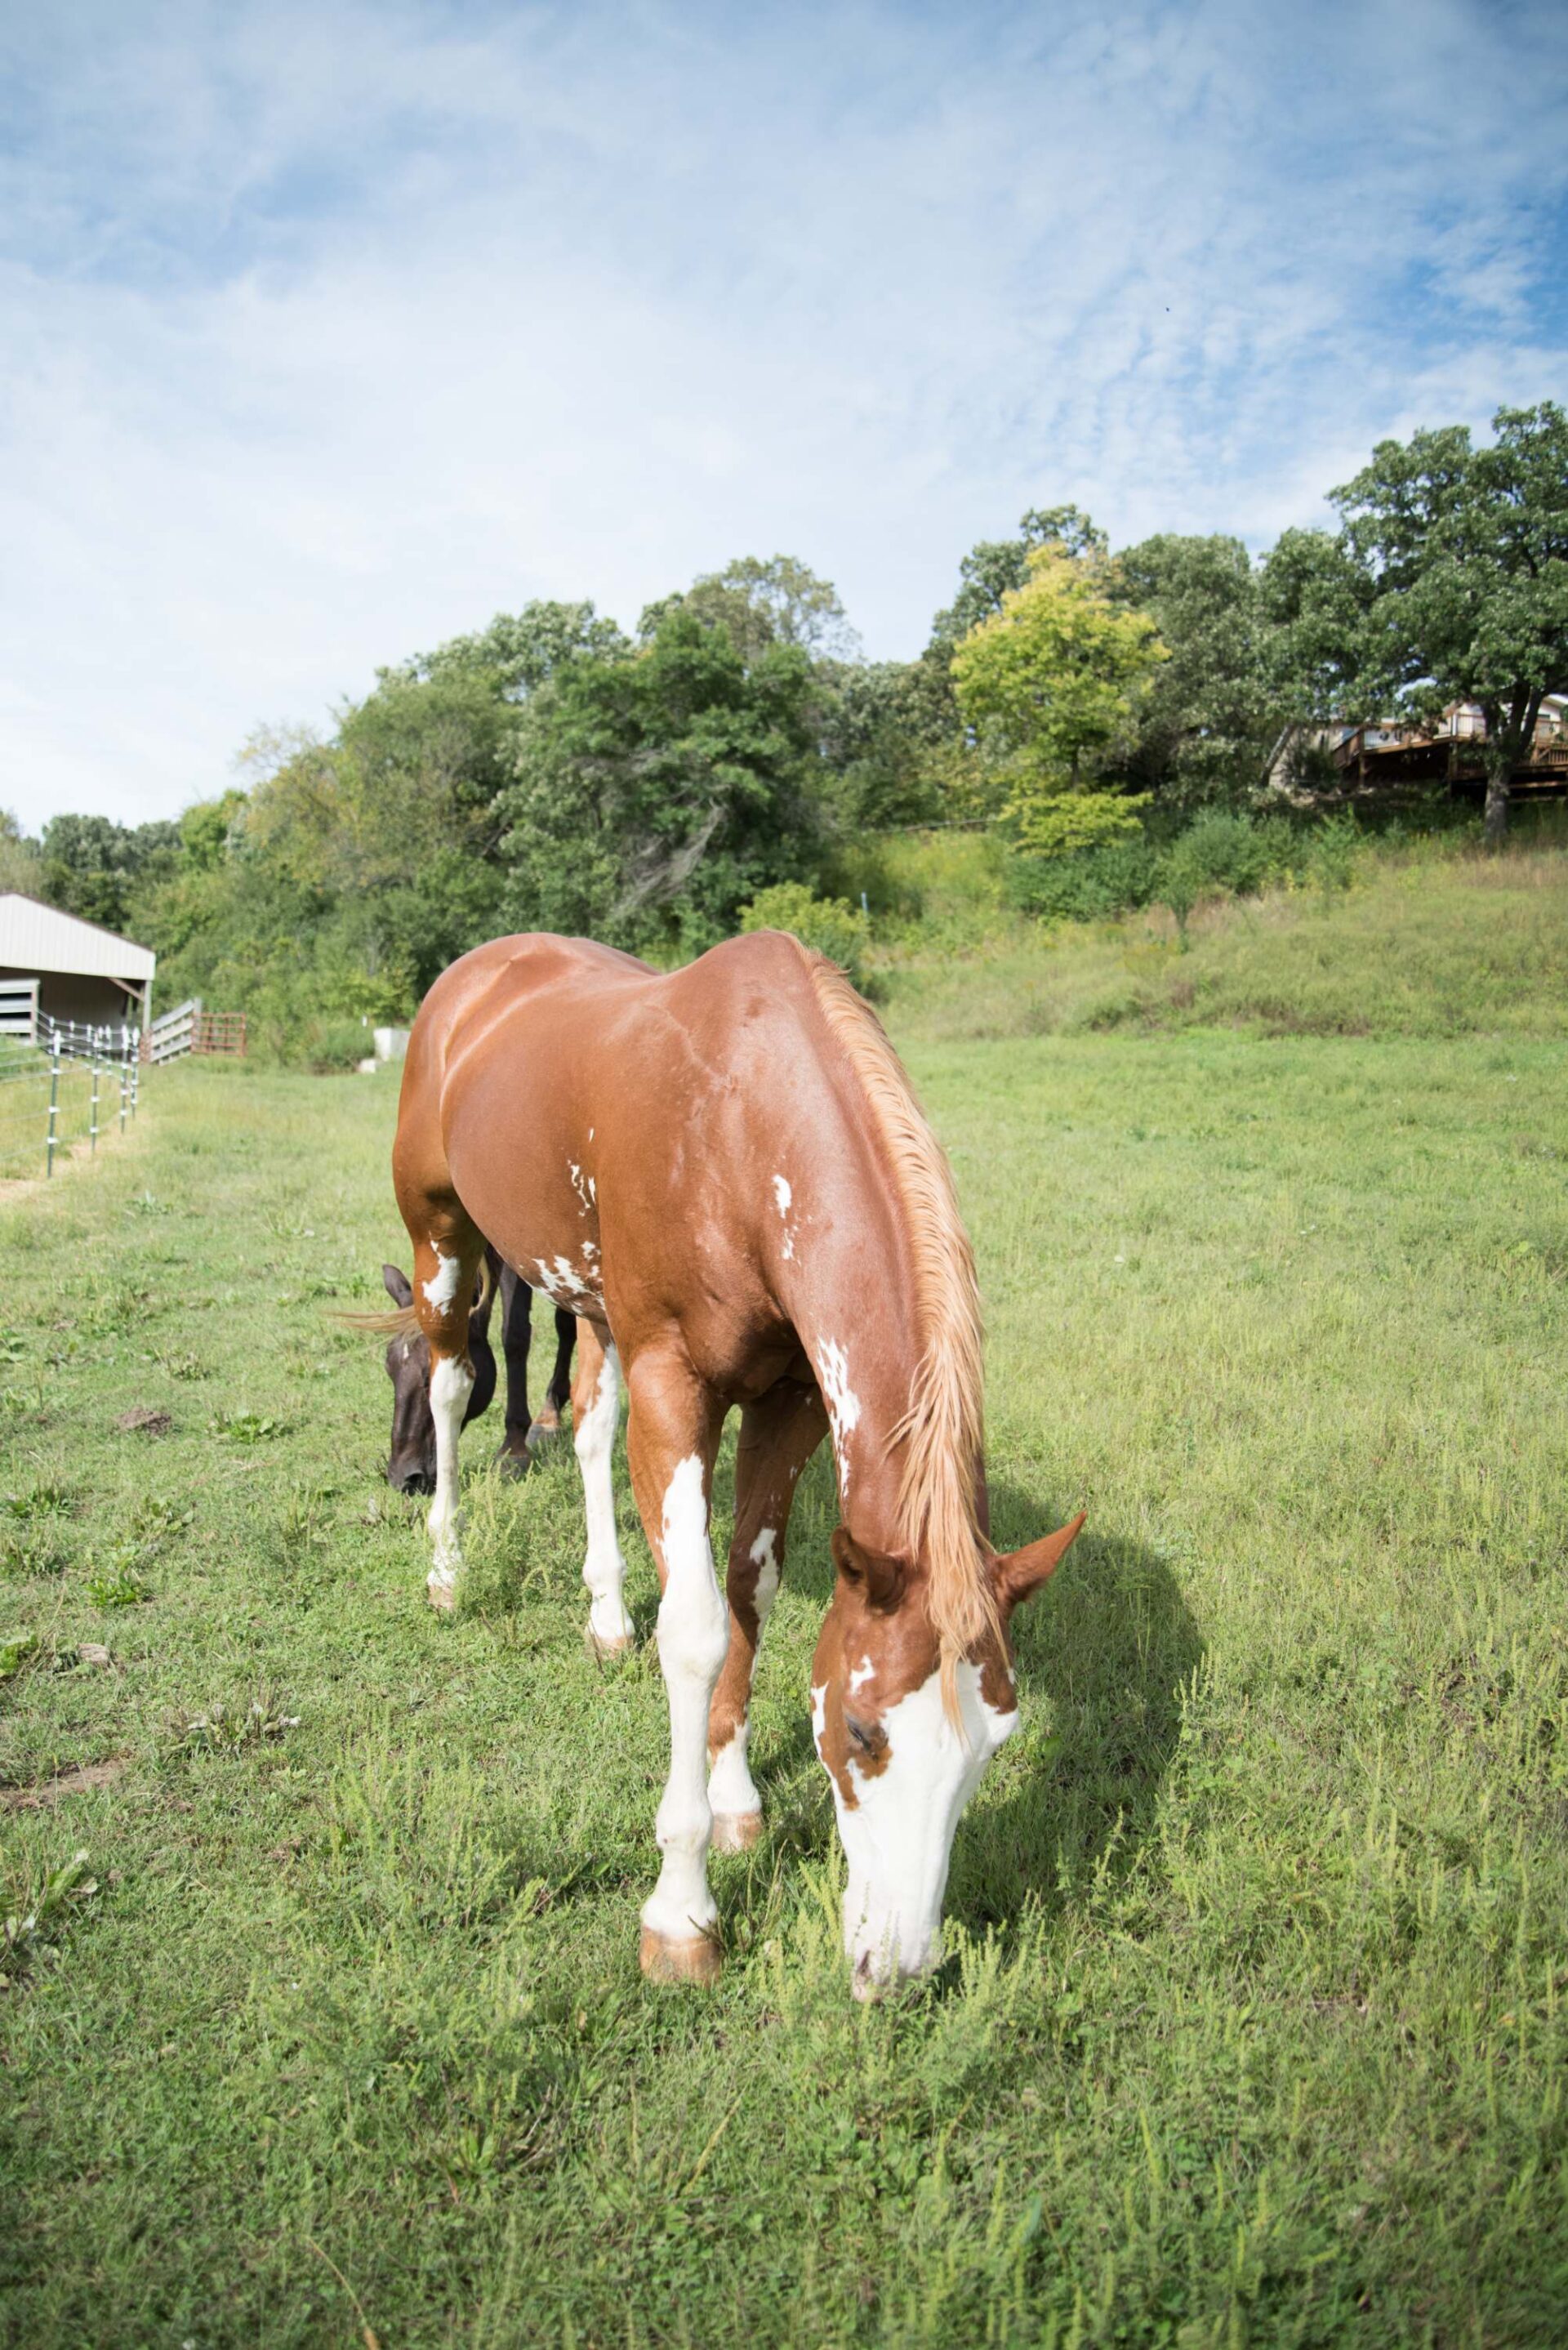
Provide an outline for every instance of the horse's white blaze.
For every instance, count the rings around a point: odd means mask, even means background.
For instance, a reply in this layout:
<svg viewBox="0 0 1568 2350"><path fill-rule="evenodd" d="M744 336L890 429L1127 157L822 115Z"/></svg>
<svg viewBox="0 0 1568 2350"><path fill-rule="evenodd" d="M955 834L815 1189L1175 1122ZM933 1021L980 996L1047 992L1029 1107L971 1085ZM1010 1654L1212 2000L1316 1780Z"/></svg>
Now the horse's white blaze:
<svg viewBox="0 0 1568 2350"><path fill-rule="evenodd" d="M457 1258L443 1257L438 1248L436 1271L430 1280L421 1284L427 1301L436 1312L443 1314L451 1307L456 1296L462 1274L462 1265Z"/></svg>
<svg viewBox="0 0 1568 2350"><path fill-rule="evenodd" d="M844 1347L836 1340L825 1340L820 1347L817 1367L819 1386L831 1419L836 1457L837 1461L841 1501L846 1492L849 1480L848 1438L857 1425L861 1415L861 1402L849 1383L847 1357Z"/></svg>
<svg viewBox="0 0 1568 2350"><path fill-rule="evenodd" d="M472 1370L457 1358L443 1357L437 1362L431 1378L430 1402L436 1440L436 1489L428 1521L433 1553L432 1569L428 1579L432 1594L452 1592L462 1563L458 1538L458 1442L466 1408L474 1383Z"/></svg>
<svg viewBox="0 0 1568 2350"><path fill-rule="evenodd" d="M574 1446L583 1482L587 1538L583 1580L590 1594L589 1630L594 1638L608 1648L631 1641L636 1631L623 1601L625 1562L618 1544L613 1495L613 1451L618 1425L619 1388L618 1359L613 1349L607 1350L591 1399L574 1425Z"/></svg>
<svg viewBox="0 0 1568 2350"><path fill-rule="evenodd" d="M987 1762L1017 1724L1016 1709L1003 1712L989 1705L981 1695L981 1669L965 1659L956 1669L963 1736L949 1721L942 1703L940 1671L886 1711L881 1721L889 1743L886 1768L869 1775L851 1758L848 1768L856 1802L848 1804L833 1779L834 1801L848 1867L843 1917L845 1942L860 1997L898 1978L928 1972L940 1959L941 1912L953 1838L960 1815ZM826 1693L813 1690L814 1730L821 1751Z"/></svg>
<svg viewBox="0 0 1568 2350"><path fill-rule="evenodd" d="M776 1529L765 1526L758 1534L750 1547L749 1555L758 1571L753 1603L757 1620L759 1637L770 1612L779 1586L780 1570L776 1554Z"/></svg>
<svg viewBox="0 0 1568 2350"><path fill-rule="evenodd" d="M659 1883L641 1911L643 1927L672 1941L689 1941L711 1927L718 1913L707 1883L706 1862L712 1815L706 1785L706 1734L711 1701L728 1646L728 1615L713 1572L702 1460L694 1452L677 1464L663 1499L661 1544L667 1578L658 1617L658 1641L670 1721L670 1769L655 1823L663 1859Z"/></svg>

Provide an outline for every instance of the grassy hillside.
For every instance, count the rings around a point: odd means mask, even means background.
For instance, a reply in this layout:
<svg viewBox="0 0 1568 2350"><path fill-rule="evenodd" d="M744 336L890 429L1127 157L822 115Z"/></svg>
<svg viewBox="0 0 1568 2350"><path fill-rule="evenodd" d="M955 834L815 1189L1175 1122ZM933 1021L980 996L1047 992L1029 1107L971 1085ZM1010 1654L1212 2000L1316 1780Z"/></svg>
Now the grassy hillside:
<svg viewBox="0 0 1568 2350"><path fill-rule="evenodd" d="M1005 915L992 868L977 845L950 866L929 896L929 941L914 925L877 965L891 1023L905 1035L951 1039L1223 1025L1278 1034L1438 1037L1468 1034L1542 1037L1568 1035L1568 851L1525 845L1499 858L1435 845L1361 857L1349 891L1327 897L1311 889L1208 904L1193 916L1185 953L1169 914L1158 908L1104 925L1064 924L1051 930Z"/></svg>
<svg viewBox="0 0 1568 2350"><path fill-rule="evenodd" d="M15 1944L0 2001L0 2335L26 2345L547 2343L590 2345L1555 2343L1568 2291L1563 1928L1568 1904L1563 1365L1568 1101L1561 1045L1561 880L1546 871L1382 879L1330 911L1294 902L1206 929L1189 955L1127 970L1132 939L896 972L891 1014L955 1164L983 1271L998 1535L1015 1543L1086 1505L1090 1528L1021 1631L1023 1722L960 1829L950 1896L950 1963L930 1988L874 2010L850 2002L836 1940L836 1844L805 1700L834 1506L824 1463L809 1475L762 1666L753 1758L770 1815L760 1849L714 1865L729 1964L715 1994L645 1991L635 1955L667 1730L652 1648L603 1671L582 1650L581 1509L569 1455L513 1489L484 1473L496 1429L468 1435L472 1588L453 1622L425 1608L422 1513L377 1484L389 1411L377 1348L323 1318L401 1246L385 1174L392 1082L159 1071L135 1140L0 1211L0 1829ZM1148 1034L1079 1034L1094 986L1149 990ZM631 1606L646 1635L656 1584L622 1481ZM1263 944L1292 972L1289 1020L1262 1010ZM1552 972L1529 1020L1503 1015L1540 953ZM1237 1031L1186 1034L1204 979ZM89 1893L50 1879L80 1850Z"/></svg>

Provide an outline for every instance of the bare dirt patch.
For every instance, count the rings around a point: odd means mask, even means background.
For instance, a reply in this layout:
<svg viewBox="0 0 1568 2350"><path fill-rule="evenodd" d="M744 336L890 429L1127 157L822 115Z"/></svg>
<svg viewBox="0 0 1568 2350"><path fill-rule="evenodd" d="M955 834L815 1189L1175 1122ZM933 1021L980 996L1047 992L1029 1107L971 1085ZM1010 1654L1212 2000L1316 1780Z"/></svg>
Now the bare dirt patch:
<svg viewBox="0 0 1568 2350"><path fill-rule="evenodd" d="M149 1408L134 1408L119 1416L115 1425L122 1432L161 1436L169 1432L172 1425L172 1415L166 1409Z"/></svg>
<svg viewBox="0 0 1568 2350"><path fill-rule="evenodd" d="M47 1780L25 1786L0 1786L0 1810L15 1811L50 1808L66 1795L114 1784L129 1766L130 1756L120 1755L94 1763L73 1766Z"/></svg>

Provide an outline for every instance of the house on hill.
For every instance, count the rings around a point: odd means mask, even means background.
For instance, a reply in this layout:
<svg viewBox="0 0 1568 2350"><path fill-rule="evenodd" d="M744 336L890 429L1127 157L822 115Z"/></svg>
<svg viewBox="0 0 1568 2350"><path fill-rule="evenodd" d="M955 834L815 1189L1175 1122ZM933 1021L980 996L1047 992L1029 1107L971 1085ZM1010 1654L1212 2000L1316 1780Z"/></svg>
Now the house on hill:
<svg viewBox="0 0 1568 2350"><path fill-rule="evenodd" d="M0 1017L13 1033L26 1033L27 1008L31 1005L33 1024L48 1021L97 1027L127 1024L142 1030L147 1024L156 958L154 951L88 921L16 891L0 892Z"/></svg>
<svg viewBox="0 0 1568 2350"><path fill-rule="evenodd" d="M1376 785L1444 783L1461 788L1481 783L1487 727L1484 712L1474 703L1454 703L1432 725L1421 726L1390 718L1362 724L1335 719L1318 725L1293 724L1285 727L1272 749L1264 782L1287 793L1296 779L1303 752L1316 752L1349 785L1362 789ZM1568 785L1568 698L1549 695L1542 700L1528 755L1512 771L1514 791L1558 793Z"/></svg>

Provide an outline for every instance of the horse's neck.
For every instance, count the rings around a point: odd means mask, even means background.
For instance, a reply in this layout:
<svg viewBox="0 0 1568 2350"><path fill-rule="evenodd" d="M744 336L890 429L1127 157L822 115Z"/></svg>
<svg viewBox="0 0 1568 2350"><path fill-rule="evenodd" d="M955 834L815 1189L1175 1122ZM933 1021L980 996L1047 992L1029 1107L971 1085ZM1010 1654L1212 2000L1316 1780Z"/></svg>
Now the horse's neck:
<svg viewBox="0 0 1568 2350"><path fill-rule="evenodd" d="M835 1218L832 1234L787 1268L792 1318L816 1377L827 1409L845 1520L870 1548L890 1552L898 1545L898 1492L905 1448L899 1427L909 1407L919 1345L905 1250L892 1210L868 1217L858 1202L850 1212Z"/></svg>

